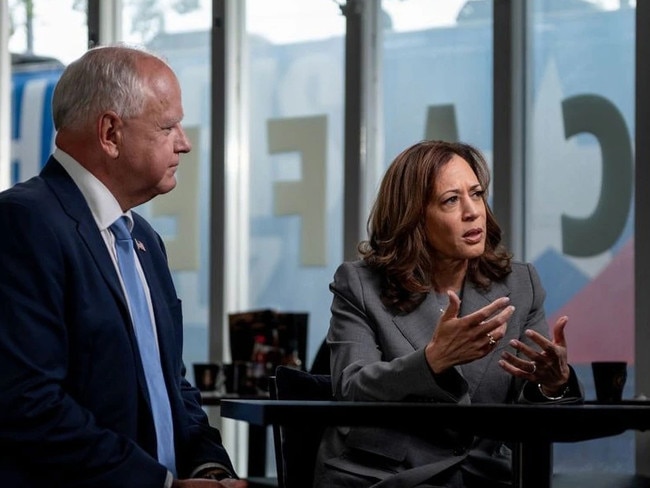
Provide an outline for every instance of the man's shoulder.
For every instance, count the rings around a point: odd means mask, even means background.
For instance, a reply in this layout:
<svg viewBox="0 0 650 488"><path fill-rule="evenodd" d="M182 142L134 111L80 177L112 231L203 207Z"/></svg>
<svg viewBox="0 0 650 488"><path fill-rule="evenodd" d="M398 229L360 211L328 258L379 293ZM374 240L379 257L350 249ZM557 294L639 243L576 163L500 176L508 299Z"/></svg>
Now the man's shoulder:
<svg viewBox="0 0 650 488"><path fill-rule="evenodd" d="M36 176L25 181L17 183L7 189L0 192L0 208L3 212L13 214L19 214L22 216L14 215L20 220L24 220L25 216L32 213L40 215L47 215L51 213L52 209L57 208L55 196L42 177Z"/></svg>

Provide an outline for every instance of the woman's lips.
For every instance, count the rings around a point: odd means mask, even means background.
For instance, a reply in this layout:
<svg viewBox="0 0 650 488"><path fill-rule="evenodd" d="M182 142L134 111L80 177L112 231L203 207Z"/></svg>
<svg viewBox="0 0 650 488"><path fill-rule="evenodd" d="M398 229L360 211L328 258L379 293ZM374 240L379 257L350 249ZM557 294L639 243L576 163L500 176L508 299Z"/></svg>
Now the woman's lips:
<svg viewBox="0 0 650 488"><path fill-rule="evenodd" d="M471 230L463 234L463 239L467 242L471 244L480 243L483 237L483 230L481 229L471 229Z"/></svg>

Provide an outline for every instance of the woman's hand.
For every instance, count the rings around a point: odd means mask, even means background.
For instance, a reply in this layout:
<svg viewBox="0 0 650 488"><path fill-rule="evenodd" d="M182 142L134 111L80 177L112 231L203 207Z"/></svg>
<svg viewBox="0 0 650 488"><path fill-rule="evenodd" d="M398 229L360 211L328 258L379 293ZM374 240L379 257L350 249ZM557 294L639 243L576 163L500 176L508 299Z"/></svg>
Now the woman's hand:
<svg viewBox="0 0 650 488"><path fill-rule="evenodd" d="M499 363L502 368L514 376L524 378L530 381L541 385L543 394L549 397L557 396L561 394L569 379L570 373L567 356L567 345L564 330L568 322L568 317L564 316L559 318L553 328L553 337L552 341L533 330L526 330L525 335L540 347L539 351L516 339L510 340L510 345L522 354L518 357L508 352L504 352Z"/></svg>
<svg viewBox="0 0 650 488"><path fill-rule="evenodd" d="M449 304L440 319L431 340L425 349L426 359L434 373L439 373L455 365L467 363L485 356L492 351L498 341L505 336L508 321L514 312L514 306L509 305L509 297L500 298L473 313L463 317L458 317L461 301L454 291L449 291Z"/></svg>

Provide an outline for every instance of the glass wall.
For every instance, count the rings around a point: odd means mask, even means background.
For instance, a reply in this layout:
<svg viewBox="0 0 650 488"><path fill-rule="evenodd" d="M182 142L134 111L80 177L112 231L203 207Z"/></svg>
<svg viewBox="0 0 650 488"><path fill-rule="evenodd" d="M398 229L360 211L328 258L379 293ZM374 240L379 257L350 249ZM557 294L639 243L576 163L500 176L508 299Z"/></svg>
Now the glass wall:
<svg viewBox="0 0 650 488"><path fill-rule="evenodd" d="M249 166L248 170L247 227L242 241L249 242L246 279L250 309L269 308L281 311L309 313L307 358L301 358L309 367L329 325L329 305L328 286L336 267L342 261L344 62L344 42L345 20L336 2L329 0L286 0L270 2L266 0L248 0L246 12L248 62L245 67L248 91Z"/></svg>
<svg viewBox="0 0 650 488"><path fill-rule="evenodd" d="M422 139L441 139L467 142L480 147L490 162L492 151L492 14L488 9L471 9L462 1L441 2L417 0L402 1L384 0L382 4L385 18L382 77L384 89L383 103L385 158L384 167L388 166L394 157L405 148Z"/></svg>
<svg viewBox="0 0 650 488"><path fill-rule="evenodd" d="M53 57L66 64L80 56L86 49L88 44L86 3L78 0L8 0L10 28L9 51L16 54L30 54L41 56Z"/></svg>
<svg viewBox="0 0 650 488"><path fill-rule="evenodd" d="M11 139L9 179L11 185L37 174L46 161L53 147L54 130L50 105L53 89L64 65L82 54L86 48L88 35L85 6L74 0L8 0L9 24L9 48L12 66L11 105ZM63 22L62 12L66 16Z"/></svg>
<svg viewBox="0 0 650 488"><path fill-rule="evenodd" d="M530 111L528 119L525 204L525 239L526 259L534 262L547 289L546 310L551 325L562 315L570 317L566 331L570 358L585 386L588 399L595 399L590 362L598 360L625 360L630 364L624 397L634 396L634 246L633 163L635 83L635 10L625 2L567 2L535 1L529 10L529 67ZM620 436L574 445L555 445L555 471L592 470L605 463L610 471L634 472L634 432Z"/></svg>

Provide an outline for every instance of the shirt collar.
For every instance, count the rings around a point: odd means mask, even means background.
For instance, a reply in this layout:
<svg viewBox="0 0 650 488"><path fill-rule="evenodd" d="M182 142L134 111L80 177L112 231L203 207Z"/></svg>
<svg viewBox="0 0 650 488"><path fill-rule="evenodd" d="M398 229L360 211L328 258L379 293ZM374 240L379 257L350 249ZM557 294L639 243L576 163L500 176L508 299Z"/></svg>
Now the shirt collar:
<svg viewBox="0 0 650 488"><path fill-rule="evenodd" d="M122 215L126 215L129 221L130 231L133 227L133 222L130 209L124 213L121 209L119 204L113 195L103 183L77 161L64 151L57 147L54 151L53 156L63 167L78 187L83 195L89 207L99 229L102 231L106 229Z"/></svg>

